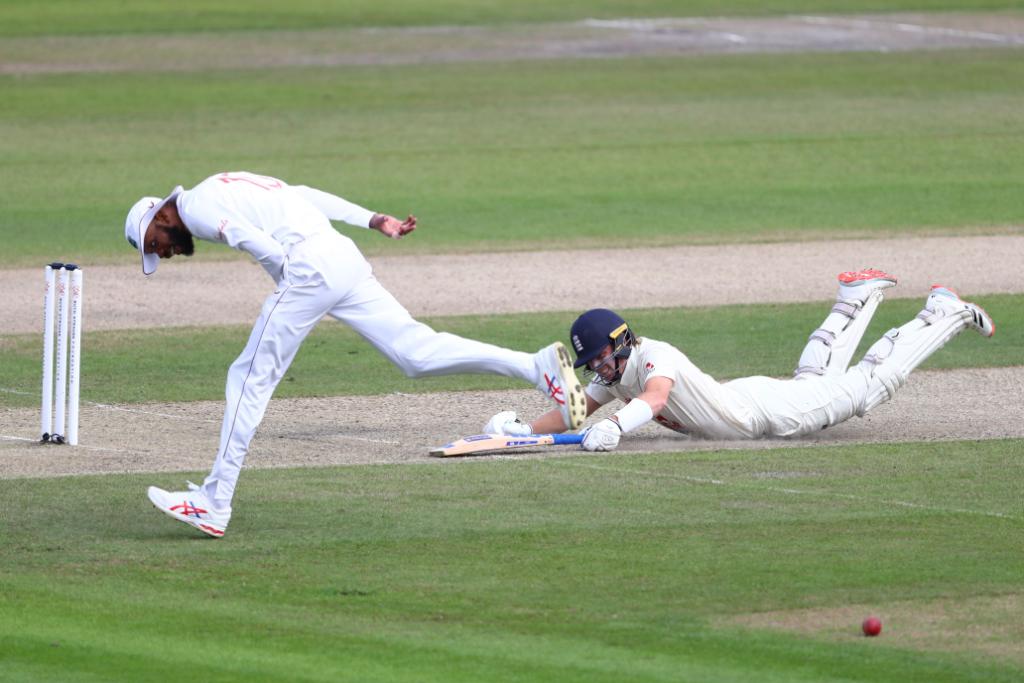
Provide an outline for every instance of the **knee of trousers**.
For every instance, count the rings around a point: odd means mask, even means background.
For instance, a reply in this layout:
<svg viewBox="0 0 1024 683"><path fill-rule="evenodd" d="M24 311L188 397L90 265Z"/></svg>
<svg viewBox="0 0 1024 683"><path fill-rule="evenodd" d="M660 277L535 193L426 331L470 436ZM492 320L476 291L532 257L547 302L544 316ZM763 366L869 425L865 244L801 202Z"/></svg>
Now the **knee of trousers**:
<svg viewBox="0 0 1024 683"><path fill-rule="evenodd" d="M425 367L420 363L407 358L403 358L398 361L399 367L407 378L416 379L428 376L428 373Z"/></svg>
<svg viewBox="0 0 1024 683"><path fill-rule="evenodd" d="M422 377L426 374L426 359L414 351L406 352L399 349L393 349L390 355L392 361L403 373L406 377L414 379Z"/></svg>
<svg viewBox="0 0 1024 683"><path fill-rule="evenodd" d="M391 359L402 371L408 378L418 378L428 375L437 351L437 347L443 336L425 325L419 324L407 329L400 335L392 341L389 355Z"/></svg>
<svg viewBox="0 0 1024 683"><path fill-rule="evenodd" d="M888 395L889 399L893 398L898 390L906 384L907 379L907 375L898 368L885 365L877 367L873 376L882 384Z"/></svg>
<svg viewBox="0 0 1024 683"><path fill-rule="evenodd" d="M896 340L899 336L900 332L896 327L888 331L874 344L869 349L865 355L863 361L878 366L893 354L896 346Z"/></svg>
<svg viewBox="0 0 1024 683"><path fill-rule="evenodd" d="M863 404L857 412L858 416L862 417L868 412L882 403L892 399L901 387L905 386L909 375L896 368L884 364L875 368L869 381L869 388Z"/></svg>

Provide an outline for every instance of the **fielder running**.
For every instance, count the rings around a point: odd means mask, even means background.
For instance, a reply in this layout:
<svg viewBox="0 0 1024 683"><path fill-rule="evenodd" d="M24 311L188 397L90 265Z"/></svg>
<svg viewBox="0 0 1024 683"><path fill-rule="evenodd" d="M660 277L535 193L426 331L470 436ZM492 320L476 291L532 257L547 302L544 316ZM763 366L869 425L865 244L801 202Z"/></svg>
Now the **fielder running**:
<svg viewBox="0 0 1024 683"><path fill-rule="evenodd" d="M229 368L220 444L212 470L201 487L190 484L189 491L168 492L152 486L147 490L150 500L159 510L214 537L223 536L231 514L231 503L242 464L271 396L307 334L325 314L349 325L410 377L465 373L491 373L529 381L559 405L554 411L563 417L562 429L579 427L585 418L585 398L567 350L559 341L531 355L435 331L417 320L374 278L371 267L353 242L333 228L331 220L377 230L391 238L400 238L416 229L416 218L411 215L402 222L389 215L375 213L331 194L304 186L292 186L279 179L243 172L214 174L189 191L177 186L166 198L144 197L131 208L125 223L126 240L140 251L144 275L155 272L160 259L194 252L194 238L223 243L252 255L278 286L266 299L244 351Z"/></svg>
<svg viewBox="0 0 1024 683"><path fill-rule="evenodd" d="M883 290L896 285L896 278L875 269L839 274L839 292L830 314L812 335L801 356L793 379L783 380L758 376L720 383L696 367L680 350L665 342L635 336L625 321L609 309L595 309L585 312L572 325L570 337L577 356L575 366L593 377L586 389L586 415L616 398L626 404L607 419L600 420L585 432L582 448L592 451L610 451L617 447L621 436L652 420L679 433L714 439L750 439L807 435L865 413L893 397L918 365L968 327L989 338L996 332L992 319L977 305L962 301L950 288L933 286L922 310L913 320L886 333L852 369L847 366L883 296ZM504 411L494 416L483 429L487 433L523 436L533 433L557 433L565 430L556 411L548 412L527 425L517 420L514 411Z"/></svg>

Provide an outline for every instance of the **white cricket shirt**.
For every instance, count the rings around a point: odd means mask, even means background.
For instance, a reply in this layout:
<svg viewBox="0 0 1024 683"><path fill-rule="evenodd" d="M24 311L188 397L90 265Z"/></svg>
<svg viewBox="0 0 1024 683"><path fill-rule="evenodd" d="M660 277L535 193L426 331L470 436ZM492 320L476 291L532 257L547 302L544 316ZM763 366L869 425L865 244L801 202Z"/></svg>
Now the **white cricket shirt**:
<svg viewBox="0 0 1024 683"><path fill-rule="evenodd" d="M661 425L682 433L697 433L704 437L725 439L754 438L763 434L765 427L764 420L757 415L746 399L701 370L691 362L685 354L670 344L647 338L639 338L628 359L620 382L612 386L605 386L593 380L587 387L585 393L602 405L614 399L627 402L640 395L649 379L657 376L670 378L673 382L666 406L653 418Z"/></svg>
<svg viewBox="0 0 1024 683"><path fill-rule="evenodd" d="M178 211L187 228L198 239L223 243L250 254L277 283L281 278L287 253L292 246L323 232L335 232L329 220L336 220L360 227L368 228L373 212L334 195L304 186L292 186L279 179L245 172L227 172L211 176L194 187L181 193L176 200Z"/></svg>

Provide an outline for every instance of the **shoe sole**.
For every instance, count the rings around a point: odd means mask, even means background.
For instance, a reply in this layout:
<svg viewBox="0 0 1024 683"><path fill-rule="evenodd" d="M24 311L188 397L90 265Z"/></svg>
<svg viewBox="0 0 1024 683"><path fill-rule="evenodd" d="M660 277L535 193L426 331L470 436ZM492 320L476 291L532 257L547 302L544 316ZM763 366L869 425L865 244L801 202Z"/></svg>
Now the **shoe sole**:
<svg viewBox="0 0 1024 683"><path fill-rule="evenodd" d="M152 499L152 498L147 490L147 496L154 507L161 512L177 521L182 522L199 530L211 537L218 538L222 537L225 533L225 529L219 529L215 526L206 522L206 521L182 515L165 508Z"/></svg>
<svg viewBox="0 0 1024 683"><path fill-rule="evenodd" d="M938 289L944 290L949 292L959 301L966 306L967 310L971 312L972 327L985 338L990 338L994 336L996 329L996 325L994 321L981 306L971 302L967 302L960 298L959 294L951 288L943 285L932 285L931 290L932 294ZM987 320L990 326L990 331L987 335L984 331L984 322Z"/></svg>
<svg viewBox="0 0 1024 683"><path fill-rule="evenodd" d="M996 326L994 320L979 305L968 302L965 302L971 312L976 330L984 337L989 338L993 337L996 331ZM987 335L984 331L984 320L987 320L990 326L990 331Z"/></svg>
<svg viewBox="0 0 1024 683"><path fill-rule="evenodd" d="M836 277L843 286L858 286L864 284L877 283L883 287L889 287L897 285L897 278L882 271L872 270L866 270L862 271L853 271L841 273Z"/></svg>
<svg viewBox="0 0 1024 683"><path fill-rule="evenodd" d="M582 426L586 418L586 398L581 384L574 370L570 354L564 344L559 342L556 348L559 362L559 378L563 386L567 388L565 400L566 411L569 419L568 427L574 430Z"/></svg>

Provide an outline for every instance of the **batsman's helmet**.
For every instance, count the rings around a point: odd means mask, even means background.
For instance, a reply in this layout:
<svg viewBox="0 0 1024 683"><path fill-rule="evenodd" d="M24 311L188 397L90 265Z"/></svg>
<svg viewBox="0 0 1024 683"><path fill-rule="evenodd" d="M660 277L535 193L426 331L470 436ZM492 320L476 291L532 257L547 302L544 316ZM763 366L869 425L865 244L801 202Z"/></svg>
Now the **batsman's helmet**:
<svg viewBox="0 0 1024 683"><path fill-rule="evenodd" d="M609 309L591 309L579 316L573 324L570 331L570 340L577 357L573 367L578 368L582 367L602 353L605 348L611 344L613 355L618 358L628 358L635 340L635 336L624 319Z"/></svg>

